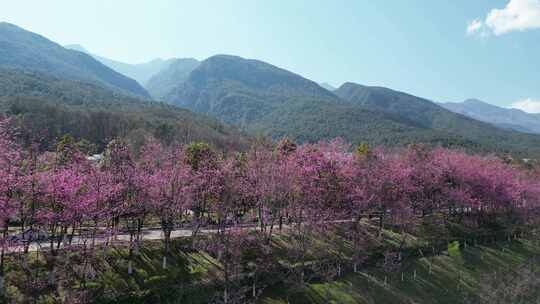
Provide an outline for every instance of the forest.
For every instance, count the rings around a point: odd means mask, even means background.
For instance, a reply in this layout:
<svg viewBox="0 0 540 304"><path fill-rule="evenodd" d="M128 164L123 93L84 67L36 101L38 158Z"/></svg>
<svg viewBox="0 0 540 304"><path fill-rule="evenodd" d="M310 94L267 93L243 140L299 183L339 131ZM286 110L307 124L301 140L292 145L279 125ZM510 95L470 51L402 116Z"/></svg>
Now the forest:
<svg viewBox="0 0 540 304"><path fill-rule="evenodd" d="M363 144L353 148L340 139L300 145L286 139L276 143L255 143L245 152L220 151L205 143L165 144L149 136L138 150L121 139L112 139L99 159L89 158L70 135L63 136L53 151L43 152L38 145L21 142L17 121L7 118L0 121L0 229L1 233L0 280L1 299L7 302L66 303L110 302L124 298L129 304L137 301L173 302L164 298L175 290L205 290L206 298L197 302L186 294L176 300L197 303L237 303L256 302L273 286L281 284L300 289L308 284L336 280L347 272L357 273L369 265L377 265L385 284L397 276L401 265L418 255L442 255L454 241L463 246L525 237L534 239L540 216L540 171L534 164L492 156L467 154L463 151L417 145L392 150ZM102 275L104 264L116 265L115 270L133 281L145 272L134 263L151 248L161 254L144 262L160 275L143 283L149 286L147 294L128 289L113 292ZM171 280L170 272L179 272L178 254L202 254L219 265L203 275L192 269L184 269ZM391 244L383 240L390 233L395 236ZM160 285L159 276L167 278L166 288Z"/></svg>

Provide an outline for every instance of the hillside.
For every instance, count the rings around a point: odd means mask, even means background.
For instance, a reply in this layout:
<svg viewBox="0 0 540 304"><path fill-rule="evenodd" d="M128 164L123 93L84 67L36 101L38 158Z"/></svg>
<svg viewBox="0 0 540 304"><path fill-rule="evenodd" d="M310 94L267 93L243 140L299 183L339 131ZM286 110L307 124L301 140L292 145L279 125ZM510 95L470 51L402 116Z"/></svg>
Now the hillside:
<svg viewBox="0 0 540 304"><path fill-rule="evenodd" d="M440 103L441 106L449 110L472 118L478 120L493 124L502 128L528 133L535 133L540 134L540 114L531 114L518 109L504 108L492 105L488 103L475 99L469 99L459 103Z"/></svg>
<svg viewBox="0 0 540 304"><path fill-rule="evenodd" d="M452 112L429 100L386 88L365 86L353 83L346 83L333 92L340 97L349 102L369 109L397 115L409 121L412 125L433 130L447 132L479 144L486 147L490 147L496 150L517 151L537 151L540 137L502 129L486 123Z"/></svg>
<svg viewBox="0 0 540 304"><path fill-rule="evenodd" d="M97 85L57 78L42 73L0 68L0 110L10 115L17 117L27 138L38 138L44 150L54 145L57 139L68 133L78 139L86 139L99 151L113 138L124 137L136 143L141 141L145 135L152 135L167 143L177 142L206 141L220 148L241 149L247 145L247 138L235 129L224 125L214 119L166 104L146 101L141 99L120 94Z"/></svg>
<svg viewBox="0 0 540 304"><path fill-rule="evenodd" d="M186 80L194 69L200 64L198 60L191 58L173 59L162 69L151 77L144 85L154 99L161 100L175 87Z"/></svg>
<svg viewBox="0 0 540 304"><path fill-rule="evenodd" d="M338 280L310 284L300 290L288 289L287 286L279 285L266 292L258 303L265 304L277 304L296 303L303 304L314 303L318 304L335 303L357 304L378 303L406 304L411 303L439 304L474 303L478 304L537 303L540 284L538 280L540 265L535 257L540 251L537 241L522 239L492 244L485 244L477 246L467 246L463 243L456 242L450 245L444 254L433 256L417 257L390 274L385 282L385 273L375 267L356 273L351 271Z"/></svg>
<svg viewBox="0 0 540 304"><path fill-rule="evenodd" d="M321 87L316 83L293 73L263 62L234 56L218 55L204 61L183 81L164 97L167 102L215 117L227 123L237 125L246 130L276 138L287 136L302 142L341 137L353 143L363 142L393 146L419 142L450 147L463 147L469 150L484 152L518 153L540 155L540 137L502 130L487 124L451 112L425 99L383 88L369 88L348 83L333 93Z"/></svg>
<svg viewBox="0 0 540 304"><path fill-rule="evenodd" d="M188 78L169 93L164 99L176 105L216 117L224 122L237 125L247 130L276 138L288 136L302 142L339 137L355 142L389 143L399 137L403 137L402 142L424 132L421 128L412 127L400 122L400 118L352 106L344 102L335 95L312 81L290 72L260 61L225 55L218 55L203 61L196 69L191 72Z"/></svg>
<svg viewBox="0 0 540 304"><path fill-rule="evenodd" d="M64 48L56 43L44 37L3 21L0 25L0 67L22 69L43 72L65 79L82 81L95 83L112 89L146 98L150 96L144 88L135 81L115 71L104 65L85 53Z"/></svg>
<svg viewBox="0 0 540 304"><path fill-rule="evenodd" d="M188 105L203 111L211 111L220 103L219 99L224 97L221 93L236 93L248 95L260 95L259 97L264 98L266 103L273 104L285 103L290 98L304 97L315 98L325 98L331 100L340 101L335 95L321 87L316 83L293 73L261 61L226 55L216 55L205 60L190 74L188 79L176 87L167 97L172 101ZM205 96L202 91L209 93L213 96Z"/></svg>

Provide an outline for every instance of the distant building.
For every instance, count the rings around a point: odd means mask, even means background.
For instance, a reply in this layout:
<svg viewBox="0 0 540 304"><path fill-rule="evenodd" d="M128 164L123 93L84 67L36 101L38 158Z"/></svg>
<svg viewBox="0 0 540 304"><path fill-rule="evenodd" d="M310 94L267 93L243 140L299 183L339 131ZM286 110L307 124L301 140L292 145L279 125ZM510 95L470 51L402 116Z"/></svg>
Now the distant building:
<svg viewBox="0 0 540 304"><path fill-rule="evenodd" d="M89 156L88 155L87 160L92 161L93 161L97 162L102 160L103 156L102 154L95 154L91 156Z"/></svg>

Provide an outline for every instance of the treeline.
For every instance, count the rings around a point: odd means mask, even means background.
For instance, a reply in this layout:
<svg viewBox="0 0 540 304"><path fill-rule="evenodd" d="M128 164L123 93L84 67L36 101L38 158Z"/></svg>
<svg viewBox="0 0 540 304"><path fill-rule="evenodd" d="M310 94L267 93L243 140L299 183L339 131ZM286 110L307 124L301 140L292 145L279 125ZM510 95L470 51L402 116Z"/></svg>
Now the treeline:
<svg viewBox="0 0 540 304"><path fill-rule="evenodd" d="M136 147L141 145L145 136L152 136L166 144L178 144L199 141L207 142L220 149L242 150L248 147L250 139L233 127L225 126L216 120L182 109L162 103L148 101L118 93L93 84L56 78L42 73L12 69L0 69L0 111L14 118L18 125L27 146L38 142L42 151L54 150L56 144L64 134L70 134L78 141L83 141L89 152L102 152L109 141L115 138L123 138Z"/></svg>
<svg viewBox="0 0 540 304"><path fill-rule="evenodd" d="M219 153L206 144L165 145L148 138L137 155L123 140L110 141L101 160L88 160L71 137L64 137L53 152L40 153L35 148L23 149L13 140L16 135L9 120L0 122L0 228L2 237L0 278L2 294L9 296L4 286L11 286L5 262L6 256L14 256L28 277L23 286L35 296L50 294L60 302L67 292L71 300L90 301L89 292L98 288L91 282L95 277L91 266L96 256L114 246L127 248L127 273L133 275L133 260L145 245L144 236L146 229L157 228L161 230L163 247L162 270L169 271L172 237L175 230L189 231L189 242L182 250L198 250L211 253L222 265L220 301L232 304L247 295L256 298L268 283L267 278L278 278L298 287L315 280L336 278L346 268L355 271L371 258L368 230L394 229L404 235L413 230L420 231L433 248L452 239L452 226L459 225L473 238L519 235L538 225L540 206L539 170L535 169L524 170L497 158L471 155L458 151L413 146L400 151L387 151L362 145L354 149L340 141L299 146L286 139L275 146L257 145L245 153ZM389 272L401 262L405 239L399 245L383 253L382 269ZM272 244L276 236L286 241L288 246L278 248ZM41 257L45 268L38 271L34 253ZM320 239L333 246L321 248Z"/></svg>
<svg viewBox="0 0 540 304"><path fill-rule="evenodd" d="M205 141L223 150L242 150L248 146L249 140L246 136L233 128L227 127L216 121L202 117L198 118L188 111L160 104L104 105L88 105L76 107L57 103L46 98L30 97L16 97L5 100L8 109L6 114L14 119L18 126L21 133L21 138L27 146L32 143L38 143L41 151L52 150L63 135L69 134L88 147L84 152L93 153L101 153L105 148L108 142L116 138L123 138L135 147L140 147L146 136L152 136L159 140L166 145L188 143L194 141Z"/></svg>

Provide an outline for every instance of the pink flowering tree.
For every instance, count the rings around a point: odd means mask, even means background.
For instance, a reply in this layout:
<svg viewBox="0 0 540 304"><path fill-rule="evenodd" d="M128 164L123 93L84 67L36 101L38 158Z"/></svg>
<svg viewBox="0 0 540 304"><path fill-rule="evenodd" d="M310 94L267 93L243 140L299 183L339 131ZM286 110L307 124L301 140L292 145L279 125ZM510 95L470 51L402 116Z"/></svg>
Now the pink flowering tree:
<svg viewBox="0 0 540 304"><path fill-rule="evenodd" d="M196 243L198 235L202 226L210 224L215 224L215 220L212 218L211 207L218 199L216 196L221 192L221 184L219 163L221 160L219 156L208 144L200 143L193 143L184 148L185 162L191 170L192 174L191 202L188 208L191 213L192 244Z"/></svg>
<svg viewBox="0 0 540 304"><path fill-rule="evenodd" d="M253 206L257 213L257 218L261 232L265 234L267 242L270 242L271 238L276 226L281 230L283 226L283 222L288 205L292 198L293 187L294 165L289 156L284 154L258 148L253 150L248 155L246 180L241 190L248 201L254 202Z"/></svg>
<svg viewBox="0 0 540 304"><path fill-rule="evenodd" d="M39 210L37 212L37 220L40 226L46 230L49 241L49 253L48 257L49 271L49 276L48 283L52 285L56 284L55 267L57 260L58 251L68 232L68 228L75 226L80 214L79 206L78 205L81 201L81 188L83 187L82 178L77 169L72 167L53 170L53 172L46 172L42 175L40 180L43 193Z"/></svg>
<svg viewBox="0 0 540 304"><path fill-rule="evenodd" d="M170 248L171 234L177 225L189 216L188 209L192 200L192 183L193 181L190 167L186 165L182 148L164 148L158 143L154 142L150 142L143 149L139 171L140 173L139 177L144 184L144 188L147 193L147 198L152 212L160 221L163 237L165 252L162 263L162 268L167 269L167 259L170 254Z"/></svg>
<svg viewBox="0 0 540 304"><path fill-rule="evenodd" d="M105 154L104 165L104 169L110 172L114 178L114 183L118 185L118 191L115 200L110 200L108 207L111 219L109 227L114 241L118 233L121 232L121 221L125 220L125 227L129 235L128 274L132 274L133 270L133 259L138 247L142 230L142 225L147 214L146 204L144 204L145 194L142 189L135 161L127 143L121 140L113 140L108 145Z"/></svg>
<svg viewBox="0 0 540 304"><path fill-rule="evenodd" d="M244 276L243 269L245 268L244 253L248 245L249 227L243 227L243 217L245 205L243 204L241 186L238 182L241 178L243 169L241 161L236 158L220 159L215 165L211 177L207 176L205 183L209 187L206 192L207 202L206 211L214 218L216 231L210 234L203 240L198 243L198 247L211 253L220 261L223 272L223 294L222 299L224 303L235 303L242 302L242 298L245 294L245 286L238 284Z"/></svg>
<svg viewBox="0 0 540 304"><path fill-rule="evenodd" d="M0 238L0 299L4 296L5 258L6 251L9 249L8 234L11 219L16 215L17 207L20 197L20 184L22 177L22 162L24 157L20 148L12 139L12 134L9 120L5 119L0 120L0 229L1 233Z"/></svg>

